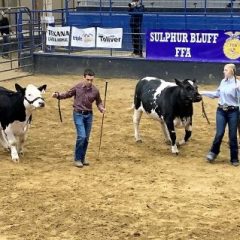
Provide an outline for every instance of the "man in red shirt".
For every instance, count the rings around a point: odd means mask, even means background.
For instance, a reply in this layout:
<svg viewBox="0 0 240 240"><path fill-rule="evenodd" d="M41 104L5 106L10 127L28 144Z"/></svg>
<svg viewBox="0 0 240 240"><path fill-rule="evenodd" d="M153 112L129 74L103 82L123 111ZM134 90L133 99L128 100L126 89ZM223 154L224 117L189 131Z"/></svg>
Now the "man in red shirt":
<svg viewBox="0 0 240 240"><path fill-rule="evenodd" d="M74 96L73 111L73 116L74 122L76 127L77 135L75 150L75 166L82 168L85 165L89 165L89 162L85 158L86 153L88 145L92 124L93 115L92 108L92 104L95 100L98 108L101 113L105 113L105 109L102 102L99 91L93 84L94 76L95 78L95 73L89 69L84 70L84 79L65 93L61 93L55 92L51 97L59 99L64 99L69 98Z"/></svg>

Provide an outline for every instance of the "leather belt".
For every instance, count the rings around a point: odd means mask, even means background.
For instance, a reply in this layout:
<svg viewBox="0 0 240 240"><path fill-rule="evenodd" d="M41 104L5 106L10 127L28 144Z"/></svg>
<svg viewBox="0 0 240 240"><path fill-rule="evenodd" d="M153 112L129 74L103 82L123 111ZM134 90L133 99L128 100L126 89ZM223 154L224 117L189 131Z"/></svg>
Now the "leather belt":
<svg viewBox="0 0 240 240"><path fill-rule="evenodd" d="M79 113L83 115L93 114L92 113L92 111L84 110L78 110L76 111L75 109L75 112Z"/></svg>
<svg viewBox="0 0 240 240"><path fill-rule="evenodd" d="M223 105L218 104L218 108L222 109L223 111L236 110L240 108L237 106L229 106L225 104Z"/></svg>

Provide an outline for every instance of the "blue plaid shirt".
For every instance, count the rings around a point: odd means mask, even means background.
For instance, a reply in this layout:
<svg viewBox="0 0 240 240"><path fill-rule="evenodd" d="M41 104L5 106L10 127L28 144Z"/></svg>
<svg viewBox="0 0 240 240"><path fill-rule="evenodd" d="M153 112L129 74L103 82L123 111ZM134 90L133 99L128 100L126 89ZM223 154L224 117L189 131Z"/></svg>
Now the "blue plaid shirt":
<svg viewBox="0 0 240 240"><path fill-rule="evenodd" d="M220 84L216 91L203 91L202 90L201 95L206 96L212 98L219 98L218 102L220 105L224 105L225 104L229 106L239 106L240 90L240 81L235 79L235 77L233 77L229 79L223 79Z"/></svg>

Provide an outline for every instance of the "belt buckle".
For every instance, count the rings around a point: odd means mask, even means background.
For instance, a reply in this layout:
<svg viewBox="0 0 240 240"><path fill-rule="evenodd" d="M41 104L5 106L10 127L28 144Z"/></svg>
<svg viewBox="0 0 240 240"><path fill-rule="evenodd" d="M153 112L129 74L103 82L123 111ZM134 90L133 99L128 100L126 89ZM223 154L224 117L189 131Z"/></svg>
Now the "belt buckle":
<svg viewBox="0 0 240 240"><path fill-rule="evenodd" d="M88 115L90 112L91 111L86 110L82 110L82 114L84 115Z"/></svg>
<svg viewBox="0 0 240 240"><path fill-rule="evenodd" d="M223 104L222 108L224 112L225 111L228 111L228 105L227 104Z"/></svg>

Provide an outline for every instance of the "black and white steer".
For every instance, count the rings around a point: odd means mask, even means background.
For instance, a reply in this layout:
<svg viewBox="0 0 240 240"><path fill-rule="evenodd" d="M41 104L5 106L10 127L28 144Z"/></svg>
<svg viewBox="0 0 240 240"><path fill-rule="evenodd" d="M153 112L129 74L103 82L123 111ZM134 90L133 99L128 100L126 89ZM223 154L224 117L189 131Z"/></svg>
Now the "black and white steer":
<svg viewBox="0 0 240 240"><path fill-rule="evenodd" d="M136 86L134 98L134 110L133 121L135 133L135 138L137 142L141 142L141 138L139 132L139 125L141 118L143 112L146 112L150 117L160 121L161 125L167 141L171 143L171 149L172 153L178 154L178 149L176 141L176 137L175 126L185 126L185 138L178 143L180 145L186 143L191 136L192 128L193 102L198 102L202 100L201 96L198 92L198 88L196 84L195 80L191 80L187 79L182 81L175 79L175 83L171 82L167 82L163 80L152 77L145 77L138 82Z"/></svg>
<svg viewBox="0 0 240 240"><path fill-rule="evenodd" d="M31 84L24 88L17 84L15 84L16 92L0 87L0 142L5 149L10 150L11 154L12 161L19 161L19 153L22 154L23 152L23 145L26 138L27 131L29 127L32 114L33 110L37 108L41 108L45 106L44 98L42 98L42 94L46 89L46 84L38 88Z"/></svg>

